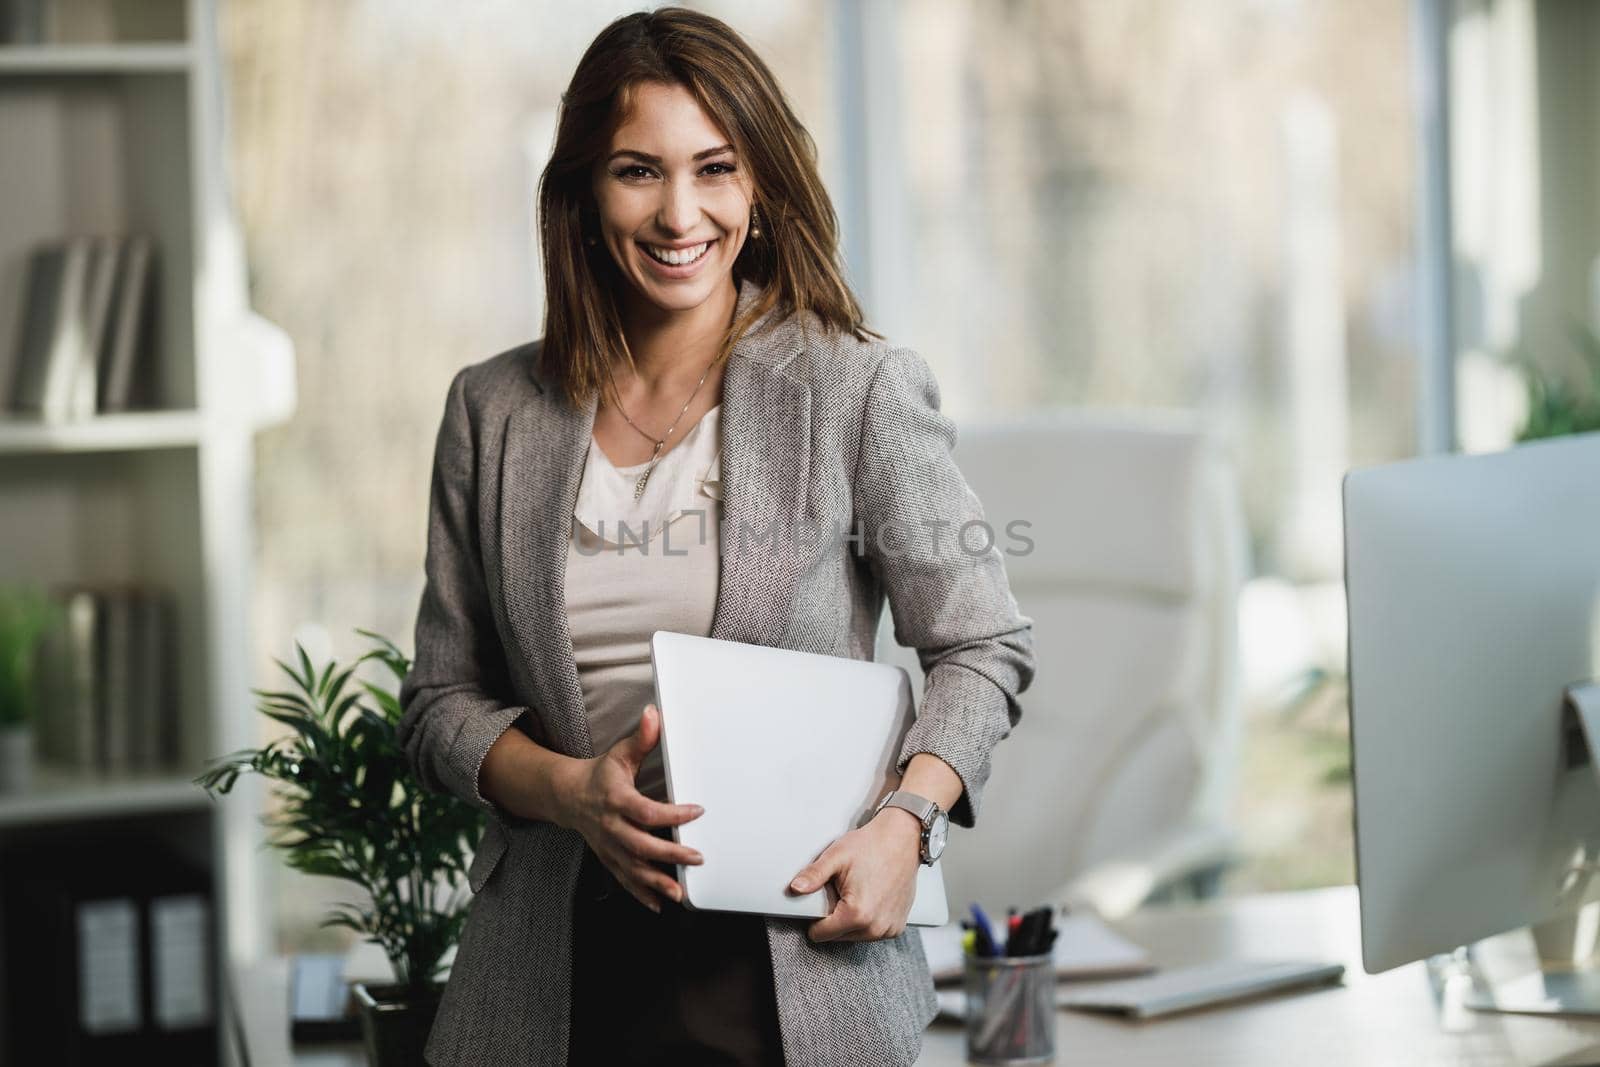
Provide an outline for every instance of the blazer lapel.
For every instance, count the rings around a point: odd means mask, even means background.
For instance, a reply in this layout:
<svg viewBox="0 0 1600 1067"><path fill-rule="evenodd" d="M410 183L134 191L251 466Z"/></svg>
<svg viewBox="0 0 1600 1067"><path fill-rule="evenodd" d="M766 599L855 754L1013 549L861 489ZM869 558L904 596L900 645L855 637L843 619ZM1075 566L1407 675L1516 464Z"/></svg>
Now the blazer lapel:
<svg viewBox="0 0 1600 1067"><path fill-rule="evenodd" d="M722 417L722 470L724 489L720 582L710 637L761 645L775 645L781 636L798 579L809 556L802 533L809 511L806 490L810 466L810 390L780 367L749 356L731 359L725 374Z"/></svg>
<svg viewBox="0 0 1600 1067"><path fill-rule="evenodd" d="M565 574L572 518L596 410L595 399L575 410L548 387L543 395L515 408L508 421L502 454L500 515L502 596L508 620L533 683L536 711L546 726L551 746L567 755L583 758L594 756L574 656L565 604Z"/></svg>
<svg viewBox="0 0 1600 1067"><path fill-rule="evenodd" d="M710 637L773 646L782 635L797 582L811 556L802 526L812 517L806 494L810 467L810 389L789 373L788 363L804 340L793 316L769 328L772 312L736 343L724 371L721 423L723 530L721 571ZM558 387L529 368L540 395L516 407L508 419L502 452L499 510L502 596L510 626L533 683L536 708L557 751L583 759L594 756L566 607L565 582L572 519L597 409L596 397L575 409L565 402ZM748 280L740 286L740 314L761 290Z"/></svg>

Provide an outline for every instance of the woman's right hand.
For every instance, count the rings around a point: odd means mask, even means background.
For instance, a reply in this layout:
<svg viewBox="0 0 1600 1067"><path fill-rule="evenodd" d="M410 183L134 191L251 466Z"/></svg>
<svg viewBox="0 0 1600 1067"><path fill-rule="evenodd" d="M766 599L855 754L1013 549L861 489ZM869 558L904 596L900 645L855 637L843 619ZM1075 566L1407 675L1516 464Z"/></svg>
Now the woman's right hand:
<svg viewBox="0 0 1600 1067"><path fill-rule="evenodd" d="M700 816L704 809L699 805L662 803L640 793L634 783L641 764L660 739L659 709L649 703L643 710L636 730L599 756L581 762L569 800L570 824L580 832L600 860L630 894L657 913L661 910L661 895L680 903L684 892L677 881L654 866L653 862L699 864L704 860L698 851L651 833L649 828L682 825Z"/></svg>

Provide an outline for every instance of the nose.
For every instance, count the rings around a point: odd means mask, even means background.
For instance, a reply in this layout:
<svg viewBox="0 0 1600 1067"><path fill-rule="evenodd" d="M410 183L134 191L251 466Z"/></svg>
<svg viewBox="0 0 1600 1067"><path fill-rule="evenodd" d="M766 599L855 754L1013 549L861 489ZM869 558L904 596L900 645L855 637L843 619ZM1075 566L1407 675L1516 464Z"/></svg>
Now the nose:
<svg viewBox="0 0 1600 1067"><path fill-rule="evenodd" d="M691 232L697 223L701 213L698 201L698 194L692 182L669 180L662 183L661 203L658 211L657 222L664 232L675 236Z"/></svg>

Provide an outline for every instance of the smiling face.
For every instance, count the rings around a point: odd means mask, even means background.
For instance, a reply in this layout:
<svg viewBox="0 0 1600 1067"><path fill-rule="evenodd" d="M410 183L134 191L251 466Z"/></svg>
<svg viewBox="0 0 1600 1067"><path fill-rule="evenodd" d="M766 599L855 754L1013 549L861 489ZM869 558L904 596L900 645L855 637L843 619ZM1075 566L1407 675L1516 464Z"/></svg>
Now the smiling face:
<svg viewBox="0 0 1600 1067"><path fill-rule="evenodd" d="M714 125L687 88L650 82L635 88L630 112L614 134L609 150L597 165L593 187L599 222L599 237L637 295L664 311L679 311L697 307L731 279L731 270L747 236L754 189L728 137Z"/></svg>

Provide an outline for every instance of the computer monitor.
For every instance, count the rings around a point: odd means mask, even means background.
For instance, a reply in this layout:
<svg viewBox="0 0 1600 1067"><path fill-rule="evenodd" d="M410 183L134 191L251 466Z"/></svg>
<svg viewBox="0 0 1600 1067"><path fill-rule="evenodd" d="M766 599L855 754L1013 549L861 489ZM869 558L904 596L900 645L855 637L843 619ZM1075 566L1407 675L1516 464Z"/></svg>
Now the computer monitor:
<svg viewBox="0 0 1600 1067"><path fill-rule="evenodd" d="M1584 866L1600 860L1600 779L1565 699L1568 689L1600 677L1600 433L1528 443L1497 454L1431 457L1352 471L1344 479L1345 559L1356 852L1364 968L1372 974L1526 925L1548 933L1600 895L1600 879ZM1590 995L1567 980L1548 1002Z"/></svg>

